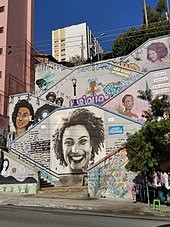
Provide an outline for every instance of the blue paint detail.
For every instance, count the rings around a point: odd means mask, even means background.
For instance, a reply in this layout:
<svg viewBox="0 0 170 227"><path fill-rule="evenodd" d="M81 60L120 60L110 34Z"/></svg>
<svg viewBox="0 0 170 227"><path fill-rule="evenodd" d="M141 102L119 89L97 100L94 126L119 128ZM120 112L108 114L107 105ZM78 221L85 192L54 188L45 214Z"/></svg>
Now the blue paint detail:
<svg viewBox="0 0 170 227"><path fill-rule="evenodd" d="M109 135L119 134L123 134L124 132L123 126L109 126L108 130L109 128Z"/></svg>

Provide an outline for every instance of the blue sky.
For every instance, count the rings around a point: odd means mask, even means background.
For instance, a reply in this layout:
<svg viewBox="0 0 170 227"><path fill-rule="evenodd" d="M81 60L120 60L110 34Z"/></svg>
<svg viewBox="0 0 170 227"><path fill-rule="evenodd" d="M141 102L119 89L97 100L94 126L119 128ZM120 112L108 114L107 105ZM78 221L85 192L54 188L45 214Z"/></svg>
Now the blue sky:
<svg viewBox="0 0 170 227"><path fill-rule="evenodd" d="M105 36L101 37L100 43L104 50L105 51L111 51L111 47L114 39L118 34L122 33L125 28L135 27L139 27L142 22L142 15L143 0L81 0L47 0L34 0L34 38L35 46L44 53L51 54L51 42L52 30L79 23L86 22L96 37L105 32ZM146 3L153 8L157 5L158 0L146 0Z"/></svg>

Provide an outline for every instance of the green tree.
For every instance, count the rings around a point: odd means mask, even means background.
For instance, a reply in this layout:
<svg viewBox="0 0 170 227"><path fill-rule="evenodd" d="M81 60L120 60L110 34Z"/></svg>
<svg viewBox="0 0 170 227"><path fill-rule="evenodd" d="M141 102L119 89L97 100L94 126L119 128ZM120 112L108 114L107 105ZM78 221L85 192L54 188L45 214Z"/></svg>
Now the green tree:
<svg viewBox="0 0 170 227"><path fill-rule="evenodd" d="M155 10L159 17L159 21L166 20L167 20L166 13L167 15L167 7L166 0L159 0Z"/></svg>
<svg viewBox="0 0 170 227"><path fill-rule="evenodd" d="M149 39L169 34L170 30L170 26L169 21L167 21L166 15L167 9L165 0L159 0L157 5L155 9L153 9L149 6L147 4L147 11L148 25L147 27L145 21L144 8L143 11L143 24L138 28L131 28L116 38L112 46L113 58L119 57L121 56L125 56L129 54Z"/></svg>
<svg viewBox="0 0 170 227"><path fill-rule="evenodd" d="M148 177L152 177L153 171L160 165L162 161L170 159L170 104L166 95L159 96L153 99L152 95L149 89L144 92L144 91L139 90L139 95L138 97L142 99L147 101L149 105L147 106L149 107L148 111L144 111L143 115L147 120L145 125L137 132L131 135L128 135L127 141L125 146L127 151L128 162L126 166L127 169L135 172L140 171L146 178L146 183L148 178ZM149 203L149 193L148 195L148 205Z"/></svg>

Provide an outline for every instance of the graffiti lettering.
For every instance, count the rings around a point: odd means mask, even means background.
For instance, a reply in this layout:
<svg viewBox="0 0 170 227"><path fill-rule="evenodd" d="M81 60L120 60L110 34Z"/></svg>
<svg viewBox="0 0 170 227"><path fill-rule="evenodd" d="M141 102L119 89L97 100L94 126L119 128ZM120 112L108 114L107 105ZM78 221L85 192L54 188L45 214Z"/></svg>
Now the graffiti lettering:
<svg viewBox="0 0 170 227"><path fill-rule="evenodd" d="M137 80L143 76L143 74L134 74L136 75L131 75L129 78L123 79L120 81L116 83L110 83L107 85L106 85L104 89L103 89L106 95L113 96L117 94L121 91L127 87L131 84L135 82Z"/></svg>
<svg viewBox="0 0 170 227"><path fill-rule="evenodd" d="M68 69L68 68L62 65L57 64L52 62L48 63L41 63L36 65L35 70L37 72L41 72L45 70L52 69L56 70L60 69L62 71L66 69Z"/></svg>
<svg viewBox="0 0 170 227"><path fill-rule="evenodd" d="M101 95L89 96L83 95L81 98L77 99L77 101L79 105L94 104L100 105L108 99L109 98L106 98L103 94L99 94ZM69 102L69 106L73 106L73 104L74 100L70 100Z"/></svg>
<svg viewBox="0 0 170 227"><path fill-rule="evenodd" d="M77 69L77 73L81 73L91 71L96 71L101 69L104 70L111 70L112 65L107 63L103 63L101 64L91 65L80 68Z"/></svg>

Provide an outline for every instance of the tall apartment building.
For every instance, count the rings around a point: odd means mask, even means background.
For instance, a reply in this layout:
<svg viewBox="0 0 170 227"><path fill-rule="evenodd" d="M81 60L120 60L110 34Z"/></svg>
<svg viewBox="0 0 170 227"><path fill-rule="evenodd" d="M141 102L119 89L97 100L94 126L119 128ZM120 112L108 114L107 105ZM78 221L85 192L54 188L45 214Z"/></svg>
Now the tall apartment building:
<svg viewBox="0 0 170 227"><path fill-rule="evenodd" d="M0 0L0 114L5 115L7 114L8 96L14 94L22 92L31 92L33 86L31 78L32 71L31 56L31 51L32 49L31 44L33 40L33 0Z"/></svg>
<svg viewBox="0 0 170 227"><path fill-rule="evenodd" d="M103 50L99 43L92 33L92 32L85 22L80 24L74 25L62 28L55 30L52 31L52 55L59 61L69 61L72 57L79 56L81 60L86 60L91 58L97 54L101 53L104 51Z"/></svg>

